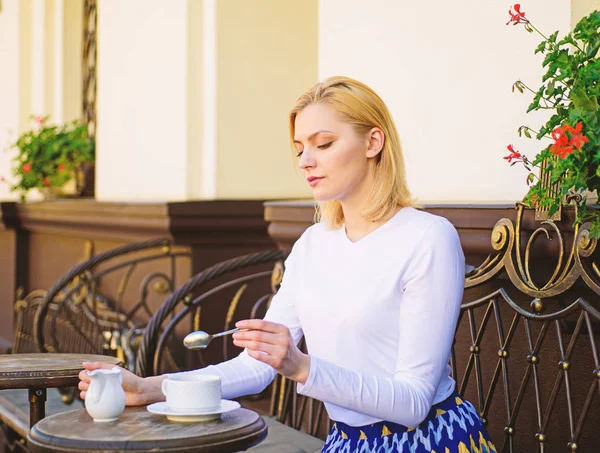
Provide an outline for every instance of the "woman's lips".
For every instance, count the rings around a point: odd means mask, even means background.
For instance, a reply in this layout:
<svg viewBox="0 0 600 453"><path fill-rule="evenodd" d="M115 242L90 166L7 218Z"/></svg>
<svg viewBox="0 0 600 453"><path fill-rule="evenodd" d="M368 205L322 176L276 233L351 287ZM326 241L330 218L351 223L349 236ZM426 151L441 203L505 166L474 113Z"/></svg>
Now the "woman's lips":
<svg viewBox="0 0 600 453"><path fill-rule="evenodd" d="M310 186L313 187L317 185L324 177L308 177L307 180Z"/></svg>

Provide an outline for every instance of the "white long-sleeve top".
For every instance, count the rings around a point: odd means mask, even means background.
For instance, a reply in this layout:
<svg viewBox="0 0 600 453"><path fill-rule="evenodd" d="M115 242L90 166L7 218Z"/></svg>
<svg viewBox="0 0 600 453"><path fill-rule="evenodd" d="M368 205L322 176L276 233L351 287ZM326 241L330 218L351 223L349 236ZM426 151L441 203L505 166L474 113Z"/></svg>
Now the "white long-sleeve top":
<svg viewBox="0 0 600 453"><path fill-rule="evenodd" d="M297 343L305 335L310 361L310 373L305 384L297 384L298 393L324 401L330 418L354 426L361 426L385 420L411 427L417 426L427 415L432 405L445 399L452 393L455 383L450 376L449 357L463 292L465 263L458 236L453 226L446 219L407 206L381 226L356 242L349 241L344 228L330 230L323 222L308 228L294 246L286 262L286 271L279 291L273 298L265 319L286 325ZM231 398L260 392L274 379L274 368L252 358L244 351L238 357L223 363L186 373L218 374L222 378L222 397Z"/></svg>

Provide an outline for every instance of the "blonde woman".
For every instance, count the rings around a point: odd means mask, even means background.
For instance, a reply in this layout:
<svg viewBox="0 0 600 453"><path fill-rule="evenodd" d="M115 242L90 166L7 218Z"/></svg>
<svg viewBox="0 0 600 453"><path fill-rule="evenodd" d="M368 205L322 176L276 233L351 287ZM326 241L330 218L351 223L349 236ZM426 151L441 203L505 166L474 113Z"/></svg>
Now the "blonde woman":
<svg viewBox="0 0 600 453"><path fill-rule="evenodd" d="M298 164L319 205L320 221L305 231L287 259L284 280L264 319L239 321L236 326L250 330L234 334L235 344L246 349L238 357L219 365L189 372L221 375L224 399L261 392L279 373L297 382L297 392L324 401L328 414L335 423L322 452L445 453L496 452L474 406L457 395L448 363L463 292L464 258L457 233L446 219L415 209L406 181L405 170L398 134L386 105L372 89L347 77L332 77L314 86L299 98L289 117L290 136ZM129 405L165 400L159 388L163 376L143 379L126 372L123 382ZM83 399L90 381L84 370L79 386ZM308 354L302 353L296 346L303 334L306 339ZM101 365L85 364L91 370Z"/></svg>

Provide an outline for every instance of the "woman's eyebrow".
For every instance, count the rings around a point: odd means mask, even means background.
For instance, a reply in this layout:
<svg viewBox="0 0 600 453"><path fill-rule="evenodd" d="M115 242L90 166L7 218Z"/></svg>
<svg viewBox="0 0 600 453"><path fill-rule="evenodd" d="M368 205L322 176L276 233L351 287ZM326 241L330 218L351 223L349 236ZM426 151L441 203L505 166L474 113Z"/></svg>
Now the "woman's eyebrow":
<svg viewBox="0 0 600 453"><path fill-rule="evenodd" d="M326 130L320 130L313 133L309 136L308 136L307 140L310 141L316 136L319 134L324 133L333 133L332 131ZM298 143L301 144L302 142L296 139L294 139L294 143Z"/></svg>

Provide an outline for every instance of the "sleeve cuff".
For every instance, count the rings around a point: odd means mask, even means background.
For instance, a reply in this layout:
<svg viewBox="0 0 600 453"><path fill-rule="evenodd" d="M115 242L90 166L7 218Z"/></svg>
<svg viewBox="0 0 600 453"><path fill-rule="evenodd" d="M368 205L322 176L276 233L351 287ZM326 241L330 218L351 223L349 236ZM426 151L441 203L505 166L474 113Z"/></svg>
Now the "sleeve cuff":
<svg viewBox="0 0 600 453"><path fill-rule="evenodd" d="M319 359L311 355L310 356L310 368L308 377L305 384L297 383L297 393L303 395L309 396L309 393L314 383L317 371Z"/></svg>

